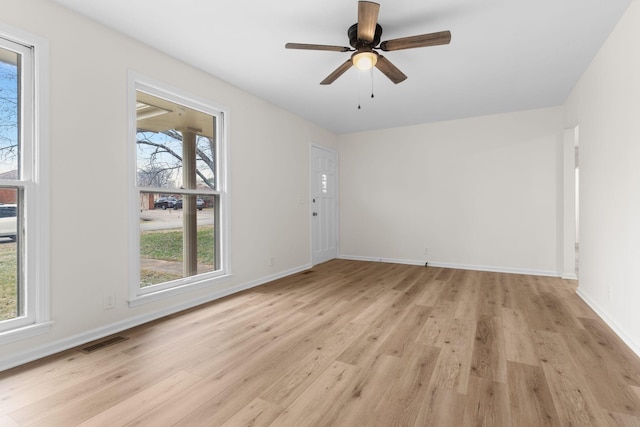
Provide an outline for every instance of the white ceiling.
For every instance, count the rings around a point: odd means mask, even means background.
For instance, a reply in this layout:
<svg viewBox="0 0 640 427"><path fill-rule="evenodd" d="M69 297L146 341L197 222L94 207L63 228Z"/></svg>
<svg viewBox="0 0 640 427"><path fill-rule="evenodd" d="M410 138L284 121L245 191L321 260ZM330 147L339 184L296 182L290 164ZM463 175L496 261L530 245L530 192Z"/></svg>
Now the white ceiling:
<svg viewBox="0 0 640 427"><path fill-rule="evenodd" d="M65 6L210 73L228 82L337 133L392 127L543 107L561 105L632 0L380 0L379 22L383 29L382 40L447 30L452 32L451 45L388 52L384 55L409 77L396 86L377 70L372 74L375 98L371 99L371 73L351 69L330 86L320 86L319 82L349 57L350 53L292 50L283 48L286 42L348 46L347 29L357 21L357 0L276 0L54 0Z"/></svg>

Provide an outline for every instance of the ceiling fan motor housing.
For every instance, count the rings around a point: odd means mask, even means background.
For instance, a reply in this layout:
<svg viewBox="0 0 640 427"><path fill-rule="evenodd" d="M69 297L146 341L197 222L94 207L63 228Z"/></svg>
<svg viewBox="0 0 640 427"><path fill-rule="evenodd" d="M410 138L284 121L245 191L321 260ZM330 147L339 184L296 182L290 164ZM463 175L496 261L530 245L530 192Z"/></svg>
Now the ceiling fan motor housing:
<svg viewBox="0 0 640 427"><path fill-rule="evenodd" d="M357 37L357 33L358 24L356 23L351 26L348 30L348 35L351 46L356 49L360 49L362 47L373 48L377 46L380 42L382 33L382 27L377 23L374 37L373 41L369 42L365 40L359 40Z"/></svg>

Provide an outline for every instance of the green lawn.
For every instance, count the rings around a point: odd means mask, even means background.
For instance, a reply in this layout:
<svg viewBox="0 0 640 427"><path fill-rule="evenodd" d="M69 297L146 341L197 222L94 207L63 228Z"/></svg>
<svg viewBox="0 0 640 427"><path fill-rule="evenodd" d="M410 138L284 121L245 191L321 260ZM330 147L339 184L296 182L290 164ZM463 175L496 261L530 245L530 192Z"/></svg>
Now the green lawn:
<svg viewBox="0 0 640 427"><path fill-rule="evenodd" d="M161 230L159 231L150 231L142 232L140 240L140 257L144 258L161 260L182 262L183 258L183 249L182 230ZM205 264L213 264L214 260L214 239L213 226L199 226L197 233L197 246L198 262Z"/></svg>
<svg viewBox="0 0 640 427"><path fill-rule="evenodd" d="M182 261L182 250L183 244L182 235L182 231L163 231L150 231L142 232L140 240L140 254L141 258L145 258L172 261Z"/></svg>
<svg viewBox="0 0 640 427"><path fill-rule="evenodd" d="M146 231L141 234L140 243L140 255L142 259L149 259L182 263L183 259L183 249L182 230L174 230ZM197 245L198 263L203 264L214 265L214 239L213 226L199 226L197 233ZM141 271L140 286L144 287L169 281L181 278L183 276L166 272L152 270L143 268Z"/></svg>
<svg viewBox="0 0 640 427"><path fill-rule="evenodd" d="M13 318L17 316L16 305L17 255L16 257L17 245L14 241L13 243L0 243L0 320L5 320Z"/></svg>

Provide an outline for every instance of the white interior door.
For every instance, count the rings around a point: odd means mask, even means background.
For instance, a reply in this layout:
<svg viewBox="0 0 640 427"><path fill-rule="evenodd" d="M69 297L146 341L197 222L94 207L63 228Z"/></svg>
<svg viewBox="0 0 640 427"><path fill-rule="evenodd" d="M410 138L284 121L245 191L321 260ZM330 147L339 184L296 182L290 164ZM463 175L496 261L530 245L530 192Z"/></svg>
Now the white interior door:
<svg viewBox="0 0 640 427"><path fill-rule="evenodd" d="M312 248L312 264L315 265L337 257L337 200L336 196L337 188L337 156L335 152L321 147L311 146L311 194Z"/></svg>

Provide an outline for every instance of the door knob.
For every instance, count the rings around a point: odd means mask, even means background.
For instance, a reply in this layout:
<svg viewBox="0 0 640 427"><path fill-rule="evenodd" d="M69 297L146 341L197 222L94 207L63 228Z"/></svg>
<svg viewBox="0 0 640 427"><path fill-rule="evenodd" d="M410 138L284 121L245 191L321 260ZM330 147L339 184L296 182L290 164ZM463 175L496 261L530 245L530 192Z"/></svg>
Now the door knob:
<svg viewBox="0 0 640 427"><path fill-rule="evenodd" d="M317 216L318 215L317 212L313 212L313 216Z"/></svg>

